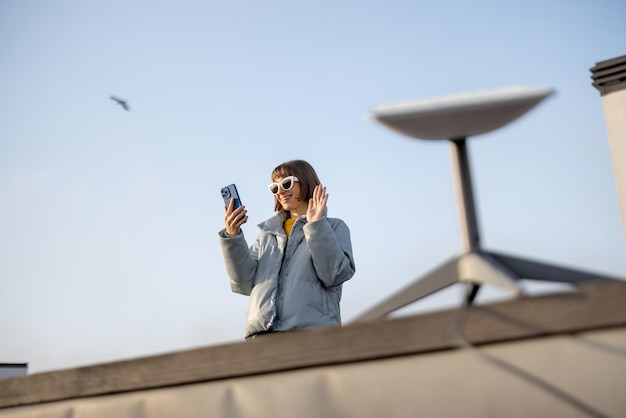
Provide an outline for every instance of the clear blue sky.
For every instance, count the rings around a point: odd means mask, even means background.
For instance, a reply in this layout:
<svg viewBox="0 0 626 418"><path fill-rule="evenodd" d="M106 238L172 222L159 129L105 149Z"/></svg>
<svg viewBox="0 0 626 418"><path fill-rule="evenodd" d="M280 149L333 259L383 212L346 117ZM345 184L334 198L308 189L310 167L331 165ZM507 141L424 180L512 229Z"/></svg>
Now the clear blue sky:
<svg viewBox="0 0 626 418"><path fill-rule="evenodd" d="M469 148L484 248L611 275L626 276L625 248L600 96L591 85L590 69L597 62L626 54L626 2L618 0L492 2L488 1L249 1L34 1L2 0L0 10L0 362L28 362L32 373L242 340L247 298L230 292L216 234L224 226L220 187L236 182L251 219L243 230L251 244L260 222L273 214L273 199L266 188L273 167L295 157L312 163L330 192L329 215L344 219L351 229L358 273L345 286L342 307L345 322L462 250L447 144L406 139L364 117L378 104L518 85L553 88L557 93L521 119L500 130L471 140ZM460 290L454 286L397 314L459 305ZM131 109L128 113L108 98L112 93L128 100ZM478 302L508 296L488 288Z"/></svg>

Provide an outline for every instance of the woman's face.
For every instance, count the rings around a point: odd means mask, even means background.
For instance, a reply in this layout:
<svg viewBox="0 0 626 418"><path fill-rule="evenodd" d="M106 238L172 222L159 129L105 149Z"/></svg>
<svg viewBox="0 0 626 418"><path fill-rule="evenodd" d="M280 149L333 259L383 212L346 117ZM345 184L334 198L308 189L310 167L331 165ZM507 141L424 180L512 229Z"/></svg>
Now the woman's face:
<svg viewBox="0 0 626 418"><path fill-rule="evenodd" d="M278 193L275 195L284 210L289 211L293 217L293 215L299 216L305 214L308 207L308 202L301 200L299 197L301 193L301 186L299 181L295 181L290 190L285 190L281 187L279 187ZM275 182L279 183L286 177L277 177Z"/></svg>

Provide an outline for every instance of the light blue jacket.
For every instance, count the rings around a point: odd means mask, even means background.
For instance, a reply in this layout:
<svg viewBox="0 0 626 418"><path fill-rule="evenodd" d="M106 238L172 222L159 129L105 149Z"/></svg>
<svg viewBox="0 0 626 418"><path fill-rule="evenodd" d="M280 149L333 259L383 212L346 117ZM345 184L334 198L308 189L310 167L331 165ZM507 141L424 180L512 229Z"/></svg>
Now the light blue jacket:
<svg viewBox="0 0 626 418"><path fill-rule="evenodd" d="M355 272L349 229L343 220L325 217L309 224L304 216L296 218L289 240L283 228L284 215L279 214L258 225L261 230L255 243L249 249L242 232L236 236L227 236L224 230L218 232L232 291L250 296L245 325L245 335L249 336L260 332L294 330L321 326L340 325L340 301L343 283L352 277Z"/></svg>

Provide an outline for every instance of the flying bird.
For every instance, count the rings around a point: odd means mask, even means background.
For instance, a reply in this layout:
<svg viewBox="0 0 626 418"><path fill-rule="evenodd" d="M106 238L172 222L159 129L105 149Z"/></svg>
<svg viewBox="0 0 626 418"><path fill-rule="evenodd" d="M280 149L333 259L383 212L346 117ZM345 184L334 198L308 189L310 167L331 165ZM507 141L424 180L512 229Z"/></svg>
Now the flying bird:
<svg viewBox="0 0 626 418"><path fill-rule="evenodd" d="M130 109L127 103L128 102L124 100L112 95L110 98L111 99L119 104L127 111L131 110Z"/></svg>

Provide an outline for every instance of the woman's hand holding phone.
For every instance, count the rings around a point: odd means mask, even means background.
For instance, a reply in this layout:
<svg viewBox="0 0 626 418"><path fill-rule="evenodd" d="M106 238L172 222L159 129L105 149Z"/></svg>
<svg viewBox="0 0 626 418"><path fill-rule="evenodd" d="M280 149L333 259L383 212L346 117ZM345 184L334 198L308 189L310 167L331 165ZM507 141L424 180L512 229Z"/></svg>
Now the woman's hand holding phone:
<svg viewBox="0 0 626 418"><path fill-rule="evenodd" d="M241 226L247 222L248 218L246 209L243 205L238 207L234 210L235 203L235 199L231 199L228 205L225 209L225 218L226 234L230 236L238 235L241 231Z"/></svg>

